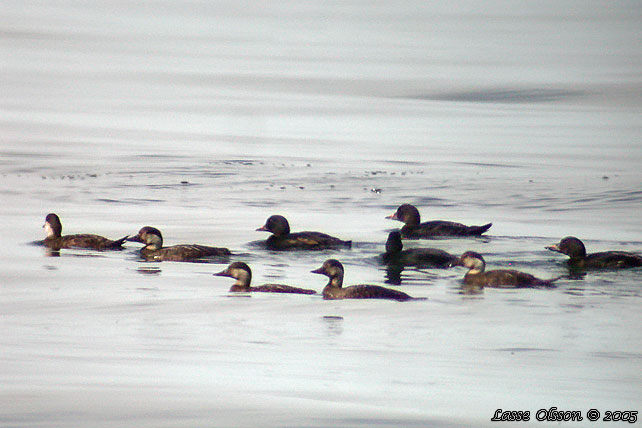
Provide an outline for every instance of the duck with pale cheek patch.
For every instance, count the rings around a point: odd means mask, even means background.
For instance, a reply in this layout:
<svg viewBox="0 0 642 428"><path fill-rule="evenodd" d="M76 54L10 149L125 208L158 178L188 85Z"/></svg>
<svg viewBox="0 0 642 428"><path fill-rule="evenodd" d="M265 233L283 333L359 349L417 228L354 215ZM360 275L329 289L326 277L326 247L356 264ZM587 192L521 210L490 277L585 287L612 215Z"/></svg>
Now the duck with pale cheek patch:
<svg viewBox="0 0 642 428"><path fill-rule="evenodd" d="M387 299L400 301L417 300L427 300L424 298L414 298L400 291L375 285L356 285L343 288L342 286L344 274L344 269L342 264L338 261L334 259L327 259L320 268L310 272L323 275L328 277L329 281L323 290L323 298L328 300L347 299Z"/></svg>
<svg viewBox="0 0 642 428"><path fill-rule="evenodd" d="M388 219L397 220L406 224L401 228L401 235L405 238L410 238L414 239L447 236L479 236L488 230L492 226L492 222L481 226L467 226L463 224L450 221L436 220L421 223L419 212L415 206L408 204L402 204L392 215L385 217Z"/></svg>
<svg viewBox="0 0 642 428"><path fill-rule="evenodd" d="M193 261L207 257L220 256L229 256L231 253L229 249L225 248L207 246L195 244L185 244L163 247L163 239L160 231L154 227L146 226L141 228L136 236L126 239L129 241L142 243L146 245L140 250L141 257L149 261Z"/></svg>
<svg viewBox="0 0 642 428"><path fill-rule="evenodd" d="M280 215L273 215L267 219L266 224L255 230L272 232L272 234L266 241L266 247L270 250L320 250L332 248L351 247L352 242L343 240L320 232L313 232L307 231L295 233L291 233L289 224L286 218Z"/></svg>
<svg viewBox="0 0 642 428"><path fill-rule="evenodd" d="M546 249L564 254L569 256L568 264L570 268L587 269L614 269L638 267L642 266L642 256L637 254L620 251L611 251L595 253L587 255L585 247L582 241L575 237L570 236L564 238L557 244L545 247Z"/></svg>
<svg viewBox="0 0 642 428"><path fill-rule="evenodd" d="M46 238L42 243L46 246L54 250L75 248L80 249L107 250L121 250L123 244L129 236L126 236L117 240L113 240L94 234L78 234L62 236L62 225L58 215L51 213L46 216L43 227L46 232Z"/></svg>
<svg viewBox="0 0 642 428"><path fill-rule="evenodd" d="M279 284L269 284L253 287L250 285L252 277L252 273L249 266L242 262L235 262L231 264L224 270L212 275L219 276L230 277L236 279L236 281L229 290L231 292L262 292L281 293L304 294L316 294L317 291Z"/></svg>
<svg viewBox="0 0 642 428"><path fill-rule="evenodd" d="M530 274L514 270L497 270L485 271L485 259L478 253L473 251L469 251L462 254L457 265L465 267L469 269L464 278L465 285L483 287L508 288L549 287L554 287L553 282L559 278L548 280L539 279Z"/></svg>

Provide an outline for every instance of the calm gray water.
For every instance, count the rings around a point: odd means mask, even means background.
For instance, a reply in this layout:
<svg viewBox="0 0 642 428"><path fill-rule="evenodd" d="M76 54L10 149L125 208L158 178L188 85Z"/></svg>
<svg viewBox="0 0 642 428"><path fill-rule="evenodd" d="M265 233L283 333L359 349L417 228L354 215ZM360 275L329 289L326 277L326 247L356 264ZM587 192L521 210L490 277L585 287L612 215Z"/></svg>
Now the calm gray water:
<svg viewBox="0 0 642 428"><path fill-rule="evenodd" d="M558 1L526 3L457 1L438 6L428 2L306 2L62 1L30 2L7 0L0 9L0 266L0 427L307 427L488 426L496 408L535 412L542 408L642 411L641 269L591 273L580 279L563 278L554 290L487 290L476 296L461 293L462 270L405 269L398 288L428 301L401 303L382 301L323 301L319 296L229 295L230 279L210 276L225 266L213 263L142 263L134 243L121 252L63 251L60 257L47 257L43 248L28 244L43 237L42 223L48 211L60 214L66 233L98 233L115 239L149 224L163 230L166 244L197 243L226 246L254 269L254 283L279 282L321 290L326 279L308 272L332 256L346 265L346 283L386 284L386 270L375 262L389 230L401 225L384 219L402 202L417 204L425 220L443 218L472 224L495 223L486 238L406 242L407 247L433 246L455 253L473 249L485 255L489 268L515 267L546 279L566 274L562 256L543 249L568 234L582 238L591 252L612 249L642 252L642 5L639 1L590 2ZM353 249L315 253L269 253L249 243L267 237L254 230L275 212L288 216L293 230L320 230L355 242ZM586 419L571 426L596 426Z"/></svg>

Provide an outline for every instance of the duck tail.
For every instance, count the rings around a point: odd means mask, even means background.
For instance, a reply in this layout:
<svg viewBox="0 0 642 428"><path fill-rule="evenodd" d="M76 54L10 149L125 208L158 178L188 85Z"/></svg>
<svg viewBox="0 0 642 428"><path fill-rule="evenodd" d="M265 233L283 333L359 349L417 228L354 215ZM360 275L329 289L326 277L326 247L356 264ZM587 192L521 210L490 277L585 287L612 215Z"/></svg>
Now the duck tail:
<svg viewBox="0 0 642 428"><path fill-rule="evenodd" d="M543 279L538 281L535 285L543 287L547 287L552 288L556 287L555 282L564 277L566 276L562 275L560 276L549 279L543 280Z"/></svg>
<svg viewBox="0 0 642 428"><path fill-rule="evenodd" d="M487 231L492 226L492 222L487 224L479 226L470 226L469 229L470 234L475 235L480 235Z"/></svg>
<svg viewBox="0 0 642 428"><path fill-rule="evenodd" d="M112 242L109 246L111 248L120 248L129 237L129 235L128 235Z"/></svg>

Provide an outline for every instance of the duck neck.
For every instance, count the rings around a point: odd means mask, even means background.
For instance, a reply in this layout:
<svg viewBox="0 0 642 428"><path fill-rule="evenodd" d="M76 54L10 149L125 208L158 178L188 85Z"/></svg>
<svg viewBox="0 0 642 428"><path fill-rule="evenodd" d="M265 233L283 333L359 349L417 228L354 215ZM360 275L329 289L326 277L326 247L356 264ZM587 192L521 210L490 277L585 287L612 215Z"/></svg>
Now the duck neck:
<svg viewBox="0 0 642 428"><path fill-rule="evenodd" d="M327 285L326 284L326 288L342 288L343 276L338 274L331 277Z"/></svg>
<svg viewBox="0 0 642 428"><path fill-rule="evenodd" d="M389 254L399 254L401 251L403 247L401 241L394 241L389 239L386 243L386 253Z"/></svg>
<svg viewBox="0 0 642 428"><path fill-rule="evenodd" d="M148 234L148 239L144 248L143 246L143 249L147 251L157 251L161 249L163 244L163 241L161 237L157 235L153 235L149 236Z"/></svg>
<svg viewBox="0 0 642 428"><path fill-rule="evenodd" d="M403 218L405 224L409 226L416 226L420 224L421 223L421 219L419 211L414 207L412 207L407 214L404 219Z"/></svg>
<svg viewBox="0 0 642 428"><path fill-rule="evenodd" d="M61 229L57 229L53 228L47 221L44 226L46 233L46 239L50 240L54 239L62 237L61 236Z"/></svg>
<svg viewBox="0 0 642 428"><path fill-rule="evenodd" d="M476 275L484 272L484 268L482 265L481 267L475 266L469 270L468 274L472 275Z"/></svg>
<svg viewBox="0 0 642 428"><path fill-rule="evenodd" d="M236 282L231 287L237 290L234 291L248 291L250 288L251 278L251 274L245 270L239 270L236 277Z"/></svg>

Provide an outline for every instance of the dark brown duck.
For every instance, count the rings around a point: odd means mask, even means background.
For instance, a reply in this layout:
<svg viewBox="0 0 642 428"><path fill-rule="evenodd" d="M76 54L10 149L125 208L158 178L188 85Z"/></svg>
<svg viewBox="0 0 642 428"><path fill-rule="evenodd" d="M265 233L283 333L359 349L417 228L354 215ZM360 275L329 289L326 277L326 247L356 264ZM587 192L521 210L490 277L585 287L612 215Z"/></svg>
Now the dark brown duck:
<svg viewBox="0 0 642 428"><path fill-rule="evenodd" d="M356 285L343 288L342 286L344 274L344 269L342 264L338 261L334 259L327 259L320 268L312 271L312 273L326 275L330 280L323 290L323 298L328 300L345 299L388 299L400 301L417 300L425 300L425 298L414 298L403 292L375 285Z"/></svg>
<svg viewBox="0 0 642 428"><path fill-rule="evenodd" d="M185 244L163 247L163 239L160 231L154 227L146 226L141 228L136 236L127 239L128 241L146 244L140 251L141 256L146 260L161 261L191 261L206 257L219 256L227 256L231 254L230 250L226 248L213 247L195 244Z"/></svg>
<svg viewBox="0 0 642 428"><path fill-rule="evenodd" d="M305 294L316 294L316 291L312 290L299 288L280 284L267 284L255 287L250 286L252 275L252 273L248 265L242 262L235 262L231 264L224 270L212 275L219 276L230 277L236 279L236 281L229 290L231 292L261 292L282 293Z"/></svg>
<svg viewBox="0 0 642 428"><path fill-rule="evenodd" d="M404 250L400 231L393 231L389 233L386 243L386 252L381 256L385 264L396 264L404 266L434 267L439 268L447 268L452 266L458 262L458 257L440 249L430 248L414 248Z"/></svg>
<svg viewBox="0 0 642 428"><path fill-rule="evenodd" d="M613 269L638 267L642 266L642 256L637 254L620 251L610 251L588 254L582 241L575 237L570 236L564 238L557 244L545 247L546 249L564 254L569 256L568 265L573 268L584 269Z"/></svg>
<svg viewBox="0 0 642 428"><path fill-rule="evenodd" d="M421 223L419 211L413 205L407 204L402 204L392 215L385 217L388 219L397 220L406 224L401 228L401 235L406 238L426 238L444 236L479 236L488 230L492 226L492 222L481 226L467 226L463 224L450 221L436 220Z"/></svg>
<svg viewBox="0 0 642 428"><path fill-rule="evenodd" d="M43 227L46 232L46 238L42 243L46 246L54 250L75 248L101 250L120 250L128 237L126 236L117 240L113 240L94 234L78 234L62 236L62 225L58 215L51 213L46 216Z"/></svg>
<svg viewBox="0 0 642 428"><path fill-rule="evenodd" d="M468 251L461 255L459 261L459 265L469 269L464 278L464 283L469 286L507 288L547 287L553 287L553 280L546 280L540 279L530 274L514 270L497 270L485 271L485 261L479 252Z"/></svg>
<svg viewBox="0 0 642 428"><path fill-rule="evenodd" d="M320 232L305 231L303 232L291 233L289 224L286 218L280 215L273 215L267 219L266 224L255 230L272 232L272 234L266 241L266 247L271 250L319 250L331 248L346 247L351 247L352 242L343 240Z"/></svg>

